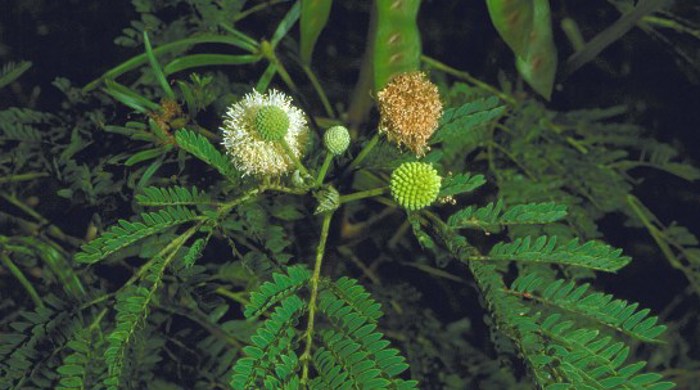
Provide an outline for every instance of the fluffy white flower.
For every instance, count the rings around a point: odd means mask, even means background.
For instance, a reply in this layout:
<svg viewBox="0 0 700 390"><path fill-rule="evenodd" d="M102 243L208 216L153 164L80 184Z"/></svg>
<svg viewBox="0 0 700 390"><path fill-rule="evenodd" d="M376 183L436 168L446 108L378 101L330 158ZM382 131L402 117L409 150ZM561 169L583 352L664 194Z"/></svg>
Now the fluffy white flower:
<svg viewBox="0 0 700 390"><path fill-rule="evenodd" d="M225 115L224 125L221 129L223 133L223 143L234 164L245 175L266 176L280 176L294 168L293 160L288 156L280 142L264 140L261 135L261 131L255 125L261 121L258 113L262 107L276 107L282 110L288 117L288 128L284 139L292 152L299 159L303 153L308 135L308 129L306 119L302 111L298 108L293 106L290 97L283 93L275 90L271 90L264 94L254 91L248 94L240 101L232 105L227 111Z"/></svg>

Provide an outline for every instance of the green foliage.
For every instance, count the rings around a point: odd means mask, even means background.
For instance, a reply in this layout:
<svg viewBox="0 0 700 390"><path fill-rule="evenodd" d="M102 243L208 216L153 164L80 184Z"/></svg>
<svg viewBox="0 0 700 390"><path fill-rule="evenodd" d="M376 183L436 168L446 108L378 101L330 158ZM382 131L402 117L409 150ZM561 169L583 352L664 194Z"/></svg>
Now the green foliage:
<svg viewBox="0 0 700 390"><path fill-rule="evenodd" d="M75 317L56 296L47 296L43 298L47 307L41 307L33 311L22 312L11 324L11 331L0 335L0 385L1 389L27 388L33 387L43 382L42 371L47 368L42 364L51 358L51 348L46 348L53 345L60 346L65 344L78 325Z"/></svg>
<svg viewBox="0 0 700 390"><path fill-rule="evenodd" d="M418 1L336 2L331 16L331 1L132 0L137 17L114 42L135 52L81 89L60 78L52 84L63 95L53 110L43 96L44 86L30 86L23 77L30 63L7 64L0 71L3 105L0 109L0 330L0 389L284 389L427 388L662 389L695 387L697 310L690 310L700 292L700 242L691 229L672 221L668 205L697 198L685 185L700 178L700 170L684 160L689 152L652 138L635 122L648 102L629 99L630 105L559 112L529 96L509 78L510 62L502 65L498 45L489 45L489 71L476 77L421 54L422 41L430 48L452 22L417 12L432 5ZM262 92L272 87L289 94L306 116L310 130L297 171L281 177L242 177L224 150L219 130L224 111L254 86ZM425 157L403 152L384 140L371 111L373 93L397 73L422 68L438 85L445 108ZM550 13L548 0L486 2L499 35L515 53L518 72L539 95L551 97L558 60L551 33L559 17L578 20L574 4ZM400 211L391 199L390 182L395 169L405 163L432 165L442 178L436 200L420 210ZM659 25L690 36L696 29L665 13L653 15L641 8L640 30ZM343 143L328 157L321 129L345 128ZM594 64L616 77L635 67L606 58ZM678 187L672 198L652 203L660 181ZM363 23L347 23L346 16L368 18L369 31L342 31ZM348 77L361 63L360 76L348 105ZM556 97L582 85L562 78ZM629 2L611 2L628 16L637 9ZM349 39L342 45L317 46L340 35ZM403 196L413 197L427 185L418 181ZM365 36L367 45L364 59L353 57ZM455 48L436 44L436 54ZM499 89L481 81L498 78Z"/></svg>
<svg viewBox="0 0 700 390"><path fill-rule="evenodd" d="M91 325L90 327L79 329L75 335L65 346L72 352L64 357L62 364L55 370L60 376L57 389L62 390L84 389L97 388L99 385L99 377L104 374L100 369L101 365L95 364L100 357L98 352L104 348L104 341L98 327Z"/></svg>
<svg viewBox="0 0 700 390"><path fill-rule="evenodd" d="M404 358L399 355L399 350L388 348L390 344L381 332L376 331L378 318L382 315L380 306L356 280L344 277L335 282L324 281L318 300L318 309L329 321L330 329L313 331L321 344L310 359L317 372L317 377L306 378L306 374L299 375L301 368L300 359L295 350L297 338L313 336L294 331L294 325L308 308L307 303L299 297L300 289L309 283L310 272L300 267L289 267L286 274L273 273L273 281L263 283L251 296L250 304L246 305L245 316L251 320L275 307L274 312L265 320L251 340L252 345L244 348L246 357L239 359L234 367L231 384L232 388L299 388L299 384L308 381L309 388L351 388L360 386L368 388L381 388L392 387L404 389L416 388L416 381L405 381L396 377L408 368Z"/></svg>
<svg viewBox="0 0 700 390"><path fill-rule="evenodd" d="M444 179L438 196L451 196L473 191L477 189L486 183L484 176L479 174L473 175L468 173L459 174L457 175L444 177Z"/></svg>
<svg viewBox="0 0 700 390"><path fill-rule="evenodd" d="M149 187L144 189L142 194L138 194L134 197L138 203L144 206L158 207L173 206L190 206L202 204L208 204L212 202L205 193L193 186L189 189L181 186L175 186L166 188L154 187Z"/></svg>
<svg viewBox="0 0 700 390"><path fill-rule="evenodd" d="M522 275L511 284L512 292L528 299L533 299L545 306L553 306L563 311L574 313L590 318L624 334L644 342L655 342L666 329L666 325L657 325L658 317L649 317L649 309L638 310L638 304L632 304L620 299L616 299L611 295L598 292L587 293L591 284L584 284L577 287L576 282L559 279L553 282L549 283L535 273Z"/></svg>
<svg viewBox="0 0 700 390"><path fill-rule="evenodd" d="M22 61L17 63L11 62L4 64L0 69L0 89L11 83L20 77L24 73L31 68L32 64L30 61Z"/></svg>
<svg viewBox="0 0 700 390"><path fill-rule="evenodd" d="M104 259L111 254L140 240L149 236L162 232L167 229L189 222L195 221L201 218L191 210L183 207L169 207L156 212L148 212L140 214L140 221L132 222L121 220L115 225L110 228L98 238L81 247L82 252L75 254L75 260L82 263L92 264Z"/></svg>
<svg viewBox="0 0 700 390"><path fill-rule="evenodd" d="M189 130L184 129L176 131L175 138L179 147L216 169L224 176L235 183L240 175L229 159L224 157L205 137Z"/></svg>
<svg viewBox="0 0 700 390"><path fill-rule="evenodd" d="M248 318L254 318L259 316L284 299L294 294L307 283L311 275L309 271L302 267L295 266L287 268L287 274L281 274L277 273L273 274L273 282L266 282L261 285L258 290L251 293L250 302L246 307L244 314Z"/></svg>
<svg viewBox="0 0 700 390"><path fill-rule="evenodd" d="M631 261L630 257L622 255L622 251L600 242L590 241L580 244L578 239L573 239L565 243L557 244L558 240L556 236L549 237L543 236L534 239L529 237L519 238L511 243L498 243L490 251L486 259L491 260L511 260L527 262L537 262L570 265L611 272L617 271Z"/></svg>
<svg viewBox="0 0 700 390"><path fill-rule="evenodd" d="M543 224L556 222L564 218L567 214L565 206L550 202L544 203L536 203L512 206L506 210L503 200L500 200L496 203L490 203L483 207L470 206L455 213L450 216L447 222L450 226L460 229L462 228L481 229L488 231L498 231L500 228L511 225L534 224Z"/></svg>

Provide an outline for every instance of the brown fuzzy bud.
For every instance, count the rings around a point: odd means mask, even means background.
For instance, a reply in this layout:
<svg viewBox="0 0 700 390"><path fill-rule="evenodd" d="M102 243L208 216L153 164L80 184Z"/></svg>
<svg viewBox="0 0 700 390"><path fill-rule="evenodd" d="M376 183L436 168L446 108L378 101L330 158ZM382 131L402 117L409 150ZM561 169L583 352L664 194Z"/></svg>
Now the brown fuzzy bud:
<svg viewBox="0 0 700 390"><path fill-rule="evenodd" d="M396 75L377 95L380 114L379 130L386 133L390 141L396 142L407 147L419 156L423 155L427 147L427 141L437 128L443 109L437 86L431 82L423 72L410 72Z"/></svg>

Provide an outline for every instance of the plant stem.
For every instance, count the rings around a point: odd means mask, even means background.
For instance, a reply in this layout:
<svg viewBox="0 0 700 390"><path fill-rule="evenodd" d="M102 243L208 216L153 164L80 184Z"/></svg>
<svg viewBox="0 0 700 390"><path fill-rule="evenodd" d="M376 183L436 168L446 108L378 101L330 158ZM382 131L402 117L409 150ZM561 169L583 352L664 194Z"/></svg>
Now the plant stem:
<svg viewBox="0 0 700 390"><path fill-rule="evenodd" d="M248 305L249 301L245 298L243 297L243 293L239 292L233 292L223 287L218 287L215 291L216 294L226 297L242 305Z"/></svg>
<svg viewBox="0 0 700 390"><path fill-rule="evenodd" d="M318 294L318 288L320 279L320 275L323 257L328 236L333 213L327 213L323 217L320 240L316 252L316 257L314 271L310 283L311 293L308 306L308 320L307 324L305 349L300 359L302 363L302 376L301 383L305 386L308 380L309 369L308 368L311 355L311 351L313 336L315 315L316 313L316 302Z"/></svg>
<svg viewBox="0 0 700 390"><path fill-rule="evenodd" d="M327 152L323 163L320 170L319 171L316 181L317 185L321 185L322 184L324 180L333 158L333 154L331 152Z"/></svg>
<svg viewBox="0 0 700 390"><path fill-rule="evenodd" d="M153 50L153 55L159 55L183 49L201 43L218 43L236 46L255 54L257 47L241 41L239 38L212 34L203 34L175 41L161 45ZM103 75L87 84L83 89L84 92L94 89L106 79L114 79L122 74L140 66L148 61L146 53L143 53L134 57L107 71Z"/></svg>
<svg viewBox="0 0 700 390"><path fill-rule="evenodd" d="M25 289L37 307L41 308L45 307L44 306L43 302L31 283L25 276L22 272L12 261L7 254L3 252L4 253L0 253L0 259L5 267L10 271Z"/></svg>
<svg viewBox="0 0 700 390"><path fill-rule="evenodd" d="M379 140L380 135L378 131L368 142L359 153L356 158L352 161L343 174L344 175L348 174L362 162L377 144Z"/></svg>
<svg viewBox="0 0 700 390"><path fill-rule="evenodd" d="M235 22L241 20L250 15L256 12L258 12L270 6L287 1L288 0L270 0L253 6L241 12L232 18L232 21Z"/></svg>
<svg viewBox="0 0 700 390"><path fill-rule="evenodd" d="M308 65L303 65L302 68L311 82L319 97L325 110L327 115L332 118L336 117L332 107L327 96L318 79L315 74Z"/></svg>
<svg viewBox="0 0 700 390"><path fill-rule="evenodd" d="M346 203L357 200L373 197L384 194L388 189L390 187L383 187L361 191L354 193L346 195L341 195L340 200L340 204Z"/></svg>
<svg viewBox="0 0 700 390"><path fill-rule="evenodd" d="M516 105L516 100L512 97L500 91L494 87L475 78L466 72L458 70L432 58L422 55L421 60L427 65L433 68L456 77L467 81L475 86L493 94L497 96L502 100L512 105Z"/></svg>
<svg viewBox="0 0 700 390"><path fill-rule="evenodd" d="M13 175L5 177L0 177L0 183L16 182L21 181L27 181L49 176L49 174L45 172L31 172L28 173Z"/></svg>
<svg viewBox="0 0 700 390"><path fill-rule="evenodd" d="M302 175L304 177L311 177L307 170L303 165L284 138L283 138L278 141L286 153L288 155Z"/></svg>

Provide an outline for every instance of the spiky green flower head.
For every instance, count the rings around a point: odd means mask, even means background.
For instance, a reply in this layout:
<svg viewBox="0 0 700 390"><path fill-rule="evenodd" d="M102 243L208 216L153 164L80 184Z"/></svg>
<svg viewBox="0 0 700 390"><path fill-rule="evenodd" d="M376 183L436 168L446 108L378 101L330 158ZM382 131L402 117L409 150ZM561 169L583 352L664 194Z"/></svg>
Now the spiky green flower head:
<svg viewBox="0 0 700 390"><path fill-rule="evenodd" d="M292 170L294 164L292 160L285 152L279 141L284 140L289 146L292 152L297 158L301 158L307 143L308 135L307 121L302 111L293 105L290 97L283 93L275 90L271 90L264 94L254 91L246 95L238 102L229 107L225 115L224 125L221 129L223 133L223 144L237 169L245 175L264 176L280 176Z"/></svg>
<svg viewBox="0 0 700 390"><path fill-rule="evenodd" d="M282 139L287 133L289 126L289 118L286 112L281 107L270 105L259 108L255 118L255 127L261 138L267 141L277 141Z"/></svg>
<svg viewBox="0 0 700 390"><path fill-rule="evenodd" d="M325 146L328 151L334 155L340 155L346 151L350 143L350 136L348 131L346 127L339 125L330 128L326 130L323 137L323 141Z"/></svg>
<svg viewBox="0 0 700 390"><path fill-rule="evenodd" d="M441 187L442 178L431 164L422 162L405 162L393 171L390 181L391 192L394 199L399 205L408 210L418 210L428 206L434 202L437 198Z"/></svg>

